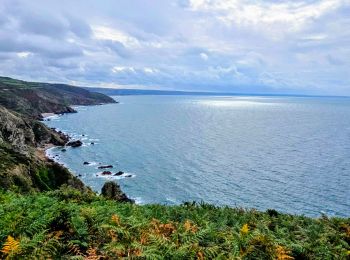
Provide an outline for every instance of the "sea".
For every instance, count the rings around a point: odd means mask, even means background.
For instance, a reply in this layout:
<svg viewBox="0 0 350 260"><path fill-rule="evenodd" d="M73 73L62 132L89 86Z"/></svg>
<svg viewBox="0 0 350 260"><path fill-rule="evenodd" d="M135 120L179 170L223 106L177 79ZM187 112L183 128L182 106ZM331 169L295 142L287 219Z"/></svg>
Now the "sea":
<svg viewBox="0 0 350 260"><path fill-rule="evenodd" d="M323 215L346 217L350 217L350 98L336 97L249 96L181 96L142 95L138 96L113 96L120 103L95 106L74 107L79 113L51 117L44 122L50 127L56 128L83 142L83 146L76 148L67 147L65 152L58 146L47 151L48 155L66 166L86 184L99 193L105 181L112 180L118 182L125 193L139 204L151 204L156 203L174 205L192 201L209 203L219 206L226 206L260 210L275 209L281 212L316 217ZM113 165L111 169L112 175L103 175L98 166ZM113 176L118 171L125 172L119 176Z"/></svg>

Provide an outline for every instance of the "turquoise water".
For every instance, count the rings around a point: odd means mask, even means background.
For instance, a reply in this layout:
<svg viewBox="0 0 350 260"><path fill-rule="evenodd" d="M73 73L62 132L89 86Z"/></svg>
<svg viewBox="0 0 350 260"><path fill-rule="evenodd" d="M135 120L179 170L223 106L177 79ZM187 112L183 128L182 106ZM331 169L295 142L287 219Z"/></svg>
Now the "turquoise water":
<svg viewBox="0 0 350 260"><path fill-rule="evenodd" d="M100 175L101 170L97 169L98 163L115 165L113 172L124 171L133 177L114 177L121 185L125 192L139 203L153 203L178 204L187 201L203 201L220 205L238 206L261 209L273 208L285 212L317 216L323 213L340 216L350 216L350 99L344 98L261 97L145 96L123 96L115 98L121 103L101 106L77 107L79 113L60 116L47 122L50 127L54 127L84 141L84 146L79 148L68 148L66 152L62 152L56 147L48 153L67 166L87 184L98 192L108 178ZM90 161L92 165L84 166L83 161Z"/></svg>

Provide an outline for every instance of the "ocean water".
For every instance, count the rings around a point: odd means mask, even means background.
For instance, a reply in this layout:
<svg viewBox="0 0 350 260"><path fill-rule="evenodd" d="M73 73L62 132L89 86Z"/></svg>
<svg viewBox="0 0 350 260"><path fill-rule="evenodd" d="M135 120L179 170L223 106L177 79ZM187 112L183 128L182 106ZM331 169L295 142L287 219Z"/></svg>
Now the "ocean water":
<svg viewBox="0 0 350 260"><path fill-rule="evenodd" d="M197 96L121 96L114 98L121 103L100 106L78 107L79 113L55 117L45 123L50 126L59 129L84 142L83 148L67 148L67 152L62 152L60 148L54 148L48 151L49 155L65 165L96 191L100 191L104 182L109 179L116 179L126 194L142 204L148 203L179 204L186 201L202 201L216 204L252 208L263 210L273 208L283 212L317 216L323 213L333 216L350 216L350 98L284 97L251 97L247 96L223 97ZM113 172L124 171L125 175L109 177L101 176L101 170L96 168L101 164L114 164ZM85 160L92 163L87 166L82 164Z"/></svg>

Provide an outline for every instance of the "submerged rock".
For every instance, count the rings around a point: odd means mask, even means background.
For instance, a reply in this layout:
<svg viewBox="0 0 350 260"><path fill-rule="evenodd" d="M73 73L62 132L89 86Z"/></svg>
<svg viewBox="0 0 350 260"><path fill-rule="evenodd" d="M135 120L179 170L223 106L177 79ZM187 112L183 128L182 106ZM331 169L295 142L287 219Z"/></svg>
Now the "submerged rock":
<svg viewBox="0 0 350 260"><path fill-rule="evenodd" d="M82 164L85 165L89 165L90 163L86 161Z"/></svg>
<svg viewBox="0 0 350 260"><path fill-rule="evenodd" d="M126 178L131 178L133 176L131 175L125 175Z"/></svg>
<svg viewBox="0 0 350 260"><path fill-rule="evenodd" d="M113 165L102 165L104 166L99 166L98 169L102 169L113 168Z"/></svg>
<svg viewBox="0 0 350 260"><path fill-rule="evenodd" d="M73 148L82 146L83 143L79 140L75 140L77 141L71 141L66 144L68 146L74 147Z"/></svg>
<svg viewBox="0 0 350 260"><path fill-rule="evenodd" d="M112 175L112 172L108 171L105 171L100 174L104 175Z"/></svg>
<svg viewBox="0 0 350 260"><path fill-rule="evenodd" d="M125 202L134 203L135 201L127 197L125 193L123 193L119 185L115 182L109 181L110 182L106 182L102 188L101 193L101 195L105 197L106 198L114 200L120 202Z"/></svg>
<svg viewBox="0 0 350 260"><path fill-rule="evenodd" d="M68 151L65 149L60 150L63 152L64 152Z"/></svg>

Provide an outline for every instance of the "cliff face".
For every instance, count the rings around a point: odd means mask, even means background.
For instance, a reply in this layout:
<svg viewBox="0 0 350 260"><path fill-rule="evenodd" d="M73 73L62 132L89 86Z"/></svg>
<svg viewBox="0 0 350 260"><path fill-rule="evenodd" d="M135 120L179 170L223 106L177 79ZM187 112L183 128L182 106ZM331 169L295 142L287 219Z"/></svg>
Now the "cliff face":
<svg viewBox="0 0 350 260"><path fill-rule="evenodd" d="M62 185L67 184L76 188L84 190L85 188L82 182L69 173L69 171L56 163L47 161L43 156L39 156L36 148L47 144L64 145L67 140L64 136L55 132L36 120L24 117L16 112L12 112L0 106L0 188L16 190L22 192L36 191L56 189Z"/></svg>
<svg viewBox="0 0 350 260"><path fill-rule="evenodd" d="M45 158L38 148L42 148L49 144L62 146L69 140L66 136L53 130L36 120L41 118L41 113L64 113L75 112L69 105L90 105L108 103L116 103L113 99L102 94L93 93L80 88L66 85L27 82L6 78L0 77L0 188L7 190L14 190L22 192L52 190L58 188L63 185L68 185L81 190L88 190L80 180L75 177L65 168Z"/></svg>
<svg viewBox="0 0 350 260"><path fill-rule="evenodd" d="M0 144L5 142L12 146L13 150L25 155L28 155L29 151L29 147L35 145L35 136L33 131L28 122L19 116L0 106Z"/></svg>
<svg viewBox="0 0 350 260"><path fill-rule="evenodd" d="M109 103L115 103L115 100L109 97L99 93L95 93L78 87L61 84L55 84L28 82L4 77L0 77L0 105L1 105L13 111L15 111L32 118L41 119L41 113L65 113L76 112L69 106L74 105L95 105Z"/></svg>

